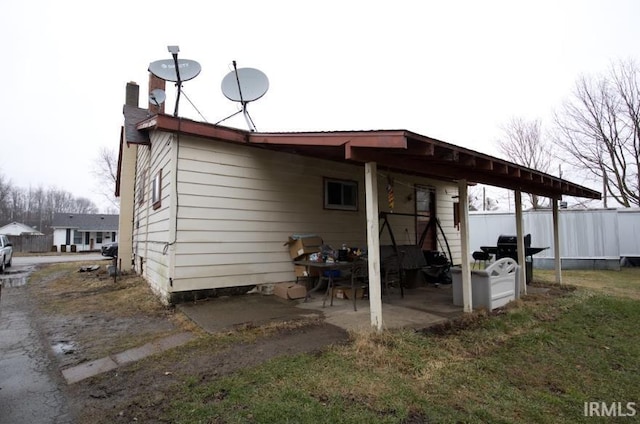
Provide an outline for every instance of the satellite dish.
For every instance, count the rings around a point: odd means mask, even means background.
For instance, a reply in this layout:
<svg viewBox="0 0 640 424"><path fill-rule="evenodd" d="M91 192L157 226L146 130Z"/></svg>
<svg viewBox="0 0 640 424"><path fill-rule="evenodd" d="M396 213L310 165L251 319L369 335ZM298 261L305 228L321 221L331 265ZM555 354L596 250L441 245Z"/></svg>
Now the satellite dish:
<svg viewBox="0 0 640 424"><path fill-rule="evenodd" d="M160 106L165 101L166 97L165 91L157 88L157 89L152 90L152 91L149 95L149 102L154 105L156 106Z"/></svg>
<svg viewBox="0 0 640 424"><path fill-rule="evenodd" d="M221 85L222 92L230 100L243 103L254 101L262 97L267 91L269 87L269 81L266 75L258 69L250 68L242 68L229 72L223 79Z"/></svg>
<svg viewBox="0 0 640 424"><path fill-rule="evenodd" d="M149 63L148 71L162 80L176 82L177 92L175 105L174 116L178 117L178 110L180 97L182 89L182 82L190 80L199 75L201 68L199 63L195 61L186 59L178 59L179 47L175 45L172 45L167 47L173 58L173 59L160 60Z"/></svg>
<svg viewBox="0 0 640 424"><path fill-rule="evenodd" d="M233 62L234 70L228 73L222 80L221 87L223 94L229 99L236 102L240 102L242 106L242 112L251 131L256 131L255 126L247 110L247 104L260 98L266 93L269 87L269 82L267 76L259 70L252 68L243 68L237 69L235 60ZM218 122L219 123L239 113L240 111Z"/></svg>
<svg viewBox="0 0 640 424"><path fill-rule="evenodd" d="M150 72L159 78L168 81L176 82L183 81L187 81L192 79L199 75L201 68L200 64L197 61L185 59L177 59L179 74L176 71L176 65L174 59L157 60L150 63L148 70Z"/></svg>

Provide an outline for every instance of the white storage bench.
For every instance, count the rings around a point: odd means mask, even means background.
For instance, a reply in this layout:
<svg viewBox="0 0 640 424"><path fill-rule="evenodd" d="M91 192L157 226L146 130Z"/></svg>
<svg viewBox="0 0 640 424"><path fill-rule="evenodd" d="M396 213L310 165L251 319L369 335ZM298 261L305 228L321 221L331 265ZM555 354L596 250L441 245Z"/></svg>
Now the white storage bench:
<svg viewBox="0 0 640 424"><path fill-rule="evenodd" d="M484 270L471 270L472 305L474 309L483 308L490 310L503 306L509 302L520 297L520 293L519 276L520 268L516 262L510 258L503 258L493 263ZM463 306L462 287L462 271L460 267L451 267L452 279L453 303L457 306Z"/></svg>

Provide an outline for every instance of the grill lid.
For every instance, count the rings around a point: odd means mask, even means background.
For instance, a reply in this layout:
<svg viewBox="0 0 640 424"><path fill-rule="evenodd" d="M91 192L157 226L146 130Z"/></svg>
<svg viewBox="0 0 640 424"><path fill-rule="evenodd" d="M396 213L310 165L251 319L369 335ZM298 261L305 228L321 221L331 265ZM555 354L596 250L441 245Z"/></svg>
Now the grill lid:
<svg viewBox="0 0 640 424"><path fill-rule="evenodd" d="M517 236L515 235L501 235L498 237L497 244L499 246L511 245L516 246L517 244ZM531 234L527 234L524 238L524 243L525 247L530 247L531 245Z"/></svg>

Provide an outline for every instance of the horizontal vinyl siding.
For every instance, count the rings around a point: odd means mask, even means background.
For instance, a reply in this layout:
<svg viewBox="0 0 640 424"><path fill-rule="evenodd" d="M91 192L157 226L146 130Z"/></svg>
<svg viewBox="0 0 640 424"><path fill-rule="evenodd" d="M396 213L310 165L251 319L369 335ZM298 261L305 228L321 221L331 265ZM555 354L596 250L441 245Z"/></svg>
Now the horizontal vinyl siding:
<svg viewBox="0 0 640 424"><path fill-rule="evenodd" d="M366 247L366 224L364 190L364 167L276 152L246 146L183 138L178 151L177 241L174 247L175 265L173 278L175 291L288 281L295 279L292 262L284 243L291 234L318 234L327 243L338 249L343 244ZM356 181L358 185L358 211L324 210L323 205L324 177ZM397 175L397 179L405 182L395 186L396 212L414 213L413 183L434 185L433 181ZM415 244L415 219L408 217L394 223L399 227L394 229L398 242L405 243L406 233ZM388 211L386 188L387 175L381 172L378 182L380 210ZM383 234L384 243L389 243L388 236Z"/></svg>
<svg viewBox="0 0 640 424"><path fill-rule="evenodd" d="M454 203L458 203L458 189L456 185L449 185L440 188L436 194L436 212L450 249L454 264L461 264L461 250L460 231L455 227L454 216ZM440 232L438 232L438 250L442 252L448 257L449 253L446 246L445 240Z"/></svg>
<svg viewBox="0 0 640 424"><path fill-rule="evenodd" d="M169 229L171 216L170 207L170 201L172 181L175 177L171 170L170 162L172 141L168 133L153 133L151 148L145 147L138 149L138 160L136 172L136 184L142 184L141 177L145 176L144 187L144 201L140 205L139 193L136 188L135 197L136 212L134 218L134 238L135 269L142 274L156 292L166 297L169 288L168 247L170 234ZM156 176L161 169L161 206L154 210L152 197L153 183ZM140 258L144 259L144 266L140 268Z"/></svg>
<svg viewBox="0 0 640 424"><path fill-rule="evenodd" d="M202 143L192 141L181 144L179 152L179 199L174 287L179 290L285 281L294 279L293 266L285 242L290 234L319 234L327 243L338 246L344 243L360 245L365 241L363 170L358 167L223 143ZM359 212L323 210L323 177L357 180L360 189Z"/></svg>

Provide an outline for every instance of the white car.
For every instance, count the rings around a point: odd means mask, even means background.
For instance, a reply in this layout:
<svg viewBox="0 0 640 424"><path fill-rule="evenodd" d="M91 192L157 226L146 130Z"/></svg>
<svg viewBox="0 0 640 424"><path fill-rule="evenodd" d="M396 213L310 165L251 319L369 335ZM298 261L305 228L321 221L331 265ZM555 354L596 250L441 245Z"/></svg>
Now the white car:
<svg viewBox="0 0 640 424"><path fill-rule="evenodd" d="M6 235L0 235L0 272L3 273L6 267L10 267L12 263L12 257L13 251L12 244Z"/></svg>

